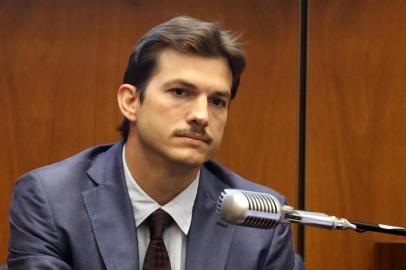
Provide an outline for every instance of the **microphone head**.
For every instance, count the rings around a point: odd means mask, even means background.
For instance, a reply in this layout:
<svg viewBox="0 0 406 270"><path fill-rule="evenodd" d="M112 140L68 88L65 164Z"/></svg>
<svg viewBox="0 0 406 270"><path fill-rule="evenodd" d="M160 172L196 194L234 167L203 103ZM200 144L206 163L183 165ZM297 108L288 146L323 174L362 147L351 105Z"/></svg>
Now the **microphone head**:
<svg viewBox="0 0 406 270"><path fill-rule="evenodd" d="M224 220L232 224L265 229L269 229L273 227L278 223L282 221L283 217L282 205L275 197L270 194L257 192L234 189L225 189L218 198L217 211Z"/></svg>

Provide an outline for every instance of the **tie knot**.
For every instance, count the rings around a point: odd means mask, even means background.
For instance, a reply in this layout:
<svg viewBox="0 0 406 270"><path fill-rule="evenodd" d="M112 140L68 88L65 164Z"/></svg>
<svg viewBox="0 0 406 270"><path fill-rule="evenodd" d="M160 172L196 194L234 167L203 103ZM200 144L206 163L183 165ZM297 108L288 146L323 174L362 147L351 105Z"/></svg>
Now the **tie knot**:
<svg viewBox="0 0 406 270"><path fill-rule="evenodd" d="M149 227L150 233L150 239L162 239L163 232L166 227L171 223L172 219L170 215L162 209L158 209L150 215L147 219L147 223Z"/></svg>

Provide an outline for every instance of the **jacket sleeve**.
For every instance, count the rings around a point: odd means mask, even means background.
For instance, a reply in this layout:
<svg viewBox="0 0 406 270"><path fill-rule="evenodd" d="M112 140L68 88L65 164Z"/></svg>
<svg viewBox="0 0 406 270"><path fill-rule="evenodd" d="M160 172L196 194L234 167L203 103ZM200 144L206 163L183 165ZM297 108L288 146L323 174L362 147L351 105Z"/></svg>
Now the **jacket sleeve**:
<svg viewBox="0 0 406 270"><path fill-rule="evenodd" d="M67 250L62 241L62 237L57 231L51 206L47 199L46 193L40 180L32 173L22 177L17 183L14 189L9 218L10 220L10 232L8 266L10 270L26 269L35 270L37 269L46 270L56 269L61 270L67 270L71 268L68 263L68 259Z"/></svg>
<svg viewBox="0 0 406 270"><path fill-rule="evenodd" d="M295 254L292 239L290 225L288 224L279 224L275 229L269 251L263 267L264 270L275 270L279 269L288 270L300 270L305 269L301 258L299 255ZM286 205L287 203L286 199L284 199L282 204Z"/></svg>

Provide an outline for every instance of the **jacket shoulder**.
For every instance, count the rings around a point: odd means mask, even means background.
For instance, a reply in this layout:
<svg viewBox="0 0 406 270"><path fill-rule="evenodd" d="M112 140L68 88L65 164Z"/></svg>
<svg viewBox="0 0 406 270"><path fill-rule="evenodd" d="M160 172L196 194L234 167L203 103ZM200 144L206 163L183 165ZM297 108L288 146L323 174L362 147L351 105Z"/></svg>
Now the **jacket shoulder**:
<svg viewBox="0 0 406 270"><path fill-rule="evenodd" d="M204 164L205 169L207 169L210 173L214 175L228 187L226 188L238 189L252 191L256 192L269 193L276 197L280 201L286 203L286 197L281 194L273 189L269 187L255 183L247 179L246 179L227 168L221 164L215 161L209 161Z"/></svg>
<svg viewBox="0 0 406 270"><path fill-rule="evenodd" d="M98 158L101 155L113 146L113 144L106 144L104 145L100 145L86 149L68 158L58 162L42 167L38 168L27 173L21 176L17 181L17 186L25 184L23 182L29 181L32 179L36 179L40 181L45 185L50 184L55 186L60 185L62 188L65 182L71 183L77 179L82 179L83 176L85 176L87 171L91 166Z"/></svg>

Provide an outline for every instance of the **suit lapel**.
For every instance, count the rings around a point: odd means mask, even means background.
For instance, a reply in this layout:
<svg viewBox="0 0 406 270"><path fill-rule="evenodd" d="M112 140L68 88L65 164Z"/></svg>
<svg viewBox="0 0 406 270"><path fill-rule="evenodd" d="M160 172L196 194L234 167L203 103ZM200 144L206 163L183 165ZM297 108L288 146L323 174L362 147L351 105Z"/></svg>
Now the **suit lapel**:
<svg viewBox="0 0 406 270"><path fill-rule="evenodd" d="M89 177L96 183L95 187L82 192L82 197L92 225L94 235L102 258L108 270L117 269L138 269L139 265L138 260L138 245L132 209L124 176L121 158L123 144L120 143L115 145L99 157L88 171Z"/></svg>
<svg viewBox="0 0 406 270"><path fill-rule="evenodd" d="M222 221L216 211L217 199L220 194L227 186L225 185L203 166L201 170L201 174L199 182L199 187L193 211L192 222L190 230L188 235L186 261L185 266L186 270L192 269L195 270L206 269L215 270L224 269L232 239L234 231L234 227Z"/></svg>

